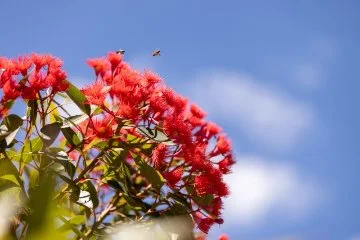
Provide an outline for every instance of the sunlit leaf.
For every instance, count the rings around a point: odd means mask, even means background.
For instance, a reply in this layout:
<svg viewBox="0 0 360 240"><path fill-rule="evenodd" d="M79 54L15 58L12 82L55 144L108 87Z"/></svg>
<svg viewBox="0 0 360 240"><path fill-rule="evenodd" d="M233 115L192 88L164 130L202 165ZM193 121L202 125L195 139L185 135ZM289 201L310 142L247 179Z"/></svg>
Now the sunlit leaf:
<svg viewBox="0 0 360 240"><path fill-rule="evenodd" d="M72 84L69 82L68 81L69 86L67 90L66 89L66 93L74 102L83 112L89 115L91 111L90 105L85 103L86 99L85 95L76 87Z"/></svg>
<svg viewBox="0 0 360 240"><path fill-rule="evenodd" d="M34 160L35 155L32 153L35 153L41 150L43 145L43 143L40 137L35 137L35 138L31 140L27 140L24 144L19 154L20 154L20 160L21 160L26 163L28 163Z"/></svg>
<svg viewBox="0 0 360 240"><path fill-rule="evenodd" d="M166 134L159 130L155 128L143 127L139 127L135 129L140 134L151 140L162 143L168 145L174 145L174 144L166 135Z"/></svg>
<svg viewBox="0 0 360 240"><path fill-rule="evenodd" d="M22 182L21 178L17 169L10 160L1 157L0 162L0 197L8 194L12 194L17 198L13 200L19 203L20 203L21 196L20 195L22 191L23 182Z"/></svg>
<svg viewBox="0 0 360 240"><path fill-rule="evenodd" d="M69 127L67 128L61 128L61 131L68 142L71 146L79 146L80 148L81 141L78 135Z"/></svg>
<svg viewBox="0 0 360 240"><path fill-rule="evenodd" d="M63 119L63 124L62 128L74 127L86 120L89 116L85 114L80 114L82 115L77 115L71 116L67 118Z"/></svg>

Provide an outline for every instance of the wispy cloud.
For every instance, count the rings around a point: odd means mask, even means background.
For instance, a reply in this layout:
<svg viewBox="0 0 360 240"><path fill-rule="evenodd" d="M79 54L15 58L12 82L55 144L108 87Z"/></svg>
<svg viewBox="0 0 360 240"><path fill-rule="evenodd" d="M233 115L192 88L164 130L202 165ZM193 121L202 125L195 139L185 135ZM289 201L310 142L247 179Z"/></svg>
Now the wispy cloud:
<svg viewBox="0 0 360 240"><path fill-rule="evenodd" d="M238 224L250 226L258 224L271 213L282 214L287 217L299 218L306 215L320 199L321 189L307 176L302 175L294 166L278 162L269 161L269 159L264 159L258 156L250 155L248 156L238 156L238 162L234 167L233 174L227 176L226 181L230 184L231 196L225 201L225 220L230 221L234 224Z"/></svg>
<svg viewBox="0 0 360 240"><path fill-rule="evenodd" d="M321 83L325 81L328 75L329 69L333 63L336 57L339 53L339 49L336 43L331 39L327 37L321 36L322 37L313 38L307 46L301 52L298 56L294 56L292 66L290 69L290 79L293 79L296 84L306 89L314 89L319 87Z"/></svg>
<svg viewBox="0 0 360 240"><path fill-rule="evenodd" d="M216 71L198 75L191 84L186 86L191 99L207 110L211 117L226 121L233 127L246 133L249 139L257 143L261 143L279 149L286 149L294 145L300 138L312 125L314 121L314 114L310 106L288 95L282 91L266 85L255 79L251 75L233 72L223 71Z"/></svg>

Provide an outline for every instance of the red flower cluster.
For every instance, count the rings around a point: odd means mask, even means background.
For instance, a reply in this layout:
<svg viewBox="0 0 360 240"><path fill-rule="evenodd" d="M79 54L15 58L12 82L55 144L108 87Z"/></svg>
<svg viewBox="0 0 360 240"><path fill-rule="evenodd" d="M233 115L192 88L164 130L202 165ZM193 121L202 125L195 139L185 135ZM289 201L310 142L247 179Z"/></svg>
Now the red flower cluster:
<svg viewBox="0 0 360 240"><path fill-rule="evenodd" d="M143 156L156 169L162 173L170 189L178 194L183 194L191 206L194 212L193 217L199 229L206 233L214 223L222 223L221 213L222 205L222 198L229 194L229 190L223 179L223 175L230 172L230 168L234 163L230 141L222 132L221 128L215 124L205 120L206 113L195 105L189 105L187 100L165 85L160 77L151 71L139 72L133 69L122 60L122 55L110 52L107 57L88 60L88 64L94 69L96 77L95 83L86 87L82 90L87 99L87 103L98 106L103 110L102 118L98 116L93 116L86 122L89 140L96 136L104 139L111 138L114 133L116 119L131 120L132 129L122 130L124 142L127 134L139 137L144 137L135 130L140 127L162 132L171 140L172 144L165 144L157 142L155 136L152 142L154 146L151 157ZM211 198L206 202L200 200L204 198Z"/></svg>
<svg viewBox="0 0 360 240"><path fill-rule="evenodd" d="M66 74L62 69L62 61L50 55L31 54L30 56L19 56L21 57L11 59L0 57L0 84L3 94L0 103L0 118L7 114L8 108L6 104L20 97L26 100L32 100L37 98L37 94L42 90L47 89L51 86L51 94L66 90L68 86L66 79Z"/></svg>

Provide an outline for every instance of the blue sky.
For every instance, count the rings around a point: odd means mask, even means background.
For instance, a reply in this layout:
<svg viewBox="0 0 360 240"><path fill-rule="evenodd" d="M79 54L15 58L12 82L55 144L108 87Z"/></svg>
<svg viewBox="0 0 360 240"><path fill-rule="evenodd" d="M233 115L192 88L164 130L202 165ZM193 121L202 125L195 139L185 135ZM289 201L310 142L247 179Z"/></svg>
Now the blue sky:
<svg viewBox="0 0 360 240"><path fill-rule="evenodd" d="M0 1L1 20L0 55L13 56L33 52L49 52L64 59L66 69L73 80L84 83L93 81L92 72L85 64L85 59L104 55L110 50L121 48L126 49L126 59L139 68L152 68L165 78L167 83L206 109L210 119L220 122L233 140L238 161L233 174L228 180L235 194L226 203L225 224L220 228L216 226L209 237L214 240L219 232L227 232L234 239L355 239L360 236L359 151L360 120L359 107L359 81L360 3L356 1L234 1L86 1L82 0L72 1ZM161 49L162 57L152 58L150 53L157 48Z"/></svg>

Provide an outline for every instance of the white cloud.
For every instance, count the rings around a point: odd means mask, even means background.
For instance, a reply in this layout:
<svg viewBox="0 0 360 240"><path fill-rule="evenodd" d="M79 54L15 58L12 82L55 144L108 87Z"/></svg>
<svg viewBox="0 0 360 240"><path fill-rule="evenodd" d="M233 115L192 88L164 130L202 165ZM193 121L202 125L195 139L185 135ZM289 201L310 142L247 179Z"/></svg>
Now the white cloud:
<svg viewBox="0 0 360 240"><path fill-rule="evenodd" d="M236 224L251 226L259 223L269 215L278 214L288 217L298 218L304 216L320 199L320 188L305 176L302 176L293 166L278 162L266 161L260 157L256 156L239 156L238 161L233 170L233 174L227 176L226 179L230 186L231 194L225 202L225 221L231 225Z"/></svg>
<svg viewBox="0 0 360 240"><path fill-rule="evenodd" d="M279 90L270 87L261 83L249 75L232 72L215 72L197 76L192 85L188 86L190 98L201 106L205 108L210 115L215 118L228 121L232 126L240 128L243 132L247 133L248 137L255 142L262 143L280 149L285 149L294 145L301 136L312 124L314 119L314 115L310 107Z"/></svg>

